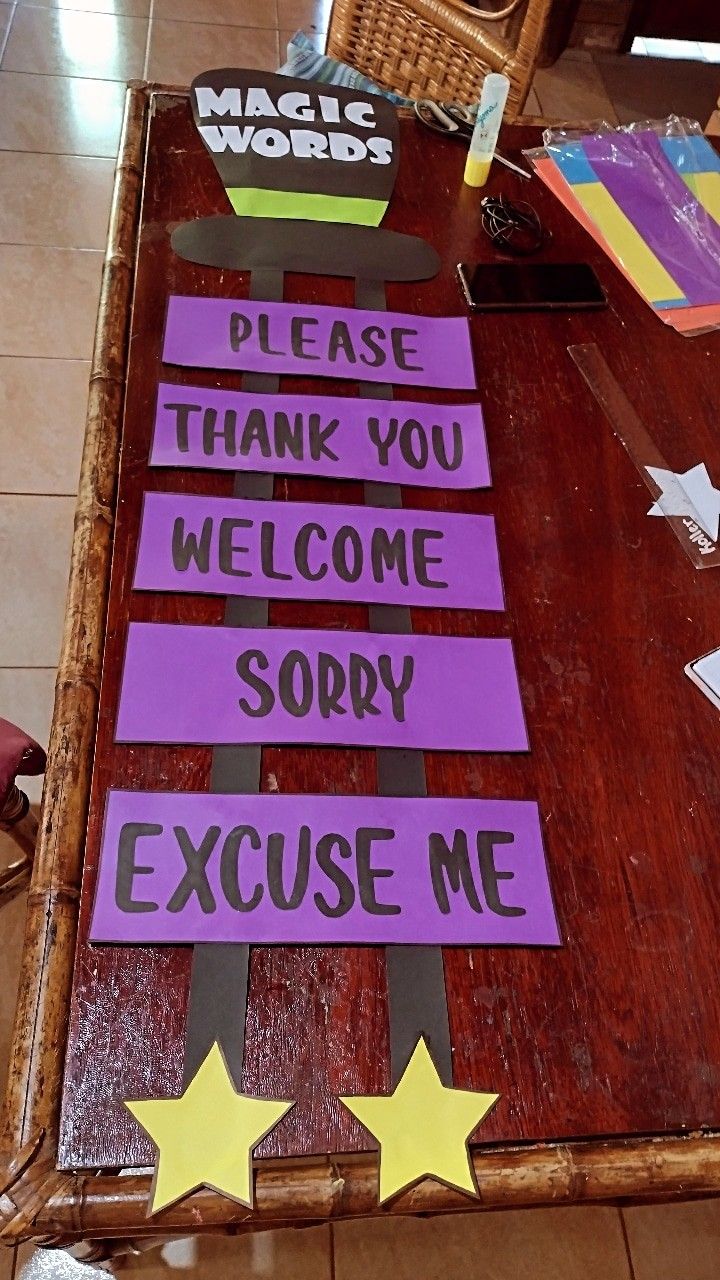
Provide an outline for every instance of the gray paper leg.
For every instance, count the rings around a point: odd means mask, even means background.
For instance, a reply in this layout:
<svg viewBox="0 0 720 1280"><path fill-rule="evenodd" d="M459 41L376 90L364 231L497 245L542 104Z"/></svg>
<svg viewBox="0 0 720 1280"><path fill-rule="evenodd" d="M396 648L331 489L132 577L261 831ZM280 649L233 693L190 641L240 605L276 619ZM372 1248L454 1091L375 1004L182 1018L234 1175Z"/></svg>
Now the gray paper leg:
<svg viewBox="0 0 720 1280"><path fill-rule="evenodd" d="M239 1090L242 1081L249 969L249 947L244 944L214 944L194 946L185 1041L184 1086L191 1081L215 1040L221 1045L231 1077ZM261 771L261 747L253 745L220 745L213 749L210 789L213 793L252 794L259 792ZM226 626L266 627L268 623L268 599L227 597L224 620ZM271 499L273 494L273 475L238 472L235 476L233 495L250 499ZM282 301L283 272L260 269L252 274L251 297L255 300ZM264 393L276 393L280 387L277 375L249 374L243 378L243 389Z"/></svg>
<svg viewBox="0 0 720 1280"><path fill-rule="evenodd" d="M183 1085L187 1087L216 1041L221 1047L231 1076L237 1088L241 1087L244 1050L244 1033L247 999L249 946L235 944L207 944L194 946L187 1018Z"/></svg>
<svg viewBox="0 0 720 1280"><path fill-rule="evenodd" d="M429 1046L442 1082L449 1087L453 1084L451 1048L442 951L440 947L420 946L387 946L386 953L392 1087L400 1079L419 1037L423 1034ZM423 754L420 750L380 748L377 752L378 793L385 796L426 796L426 780ZM412 631L410 610L403 606L370 605L369 622L371 631L407 634ZM389 508L402 507L402 495L398 486L368 482L363 486L366 504ZM359 279L356 283L356 304L359 308L385 310L385 296L383 284ZM392 387L386 384L360 384L360 396L392 400Z"/></svg>
<svg viewBox="0 0 720 1280"><path fill-rule="evenodd" d="M442 949L437 946L388 946L386 950L386 963L389 1010L391 1066L391 1085L393 1089L403 1073L420 1035L424 1036L443 1084L449 1087L453 1084L452 1063Z"/></svg>

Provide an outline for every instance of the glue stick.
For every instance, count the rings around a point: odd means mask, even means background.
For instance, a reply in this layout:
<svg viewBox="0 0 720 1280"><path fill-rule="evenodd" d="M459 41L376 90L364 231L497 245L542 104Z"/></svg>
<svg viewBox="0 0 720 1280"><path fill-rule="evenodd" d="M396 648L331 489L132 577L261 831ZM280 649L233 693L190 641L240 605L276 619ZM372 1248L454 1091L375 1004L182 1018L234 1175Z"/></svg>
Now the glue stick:
<svg viewBox="0 0 720 1280"><path fill-rule="evenodd" d="M509 79L503 74L489 73L483 83L482 91L464 173L464 182L471 187L482 187L486 182L495 150L503 113L509 89Z"/></svg>

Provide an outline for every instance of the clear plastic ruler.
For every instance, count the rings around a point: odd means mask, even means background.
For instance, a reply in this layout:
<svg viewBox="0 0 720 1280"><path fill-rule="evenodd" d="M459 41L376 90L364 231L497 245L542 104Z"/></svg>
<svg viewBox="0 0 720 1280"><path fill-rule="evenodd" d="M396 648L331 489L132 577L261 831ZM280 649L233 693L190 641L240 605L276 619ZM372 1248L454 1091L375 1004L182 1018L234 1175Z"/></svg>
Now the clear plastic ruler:
<svg viewBox="0 0 720 1280"><path fill-rule="evenodd" d="M649 472L648 468L673 471L657 447L638 414L614 376L596 344L569 345L568 352L609 421L616 435L632 460L645 484L686 554L696 568L703 569L720 565L720 544L708 534L700 514L693 505L692 499L680 485L661 488ZM677 515L678 505L683 507L682 513Z"/></svg>

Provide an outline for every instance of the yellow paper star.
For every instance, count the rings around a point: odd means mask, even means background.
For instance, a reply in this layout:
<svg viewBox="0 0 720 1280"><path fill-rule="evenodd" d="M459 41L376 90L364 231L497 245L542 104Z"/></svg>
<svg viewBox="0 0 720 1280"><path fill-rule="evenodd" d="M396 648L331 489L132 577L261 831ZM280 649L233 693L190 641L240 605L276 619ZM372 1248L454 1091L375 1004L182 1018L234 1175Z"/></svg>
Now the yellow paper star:
<svg viewBox="0 0 720 1280"><path fill-rule="evenodd" d="M158 1156L148 1212L155 1213L202 1186L206 1186L251 1208L253 1194L252 1171L252 1151L295 1103L288 1101L260 1099L241 1094L234 1087L220 1047L215 1043L181 1098L127 1101L125 1105L145 1130L157 1148Z"/></svg>
<svg viewBox="0 0 720 1280"><path fill-rule="evenodd" d="M478 1194L467 1144L469 1136L497 1101L499 1094L466 1091L443 1086L424 1039L420 1038L407 1067L393 1093L388 1096L342 1097L341 1101L377 1139L380 1146L379 1198L381 1203L427 1176L474 1195Z"/></svg>

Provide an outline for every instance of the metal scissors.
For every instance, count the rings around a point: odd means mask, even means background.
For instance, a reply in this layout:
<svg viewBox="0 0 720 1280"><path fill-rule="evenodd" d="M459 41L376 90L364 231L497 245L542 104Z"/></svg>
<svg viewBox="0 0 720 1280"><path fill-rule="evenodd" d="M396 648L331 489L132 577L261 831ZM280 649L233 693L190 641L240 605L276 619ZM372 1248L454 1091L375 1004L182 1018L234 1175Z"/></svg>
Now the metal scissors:
<svg viewBox="0 0 720 1280"><path fill-rule="evenodd" d="M454 136L459 139L469 141L474 127L474 116L470 109L465 106L457 104L440 104L427 100L417 100L413 106L417 118L424 126L447 136ZM526 180L532 177L531 173L508 159L496 150L494 158L501 164Z"/></svg>

